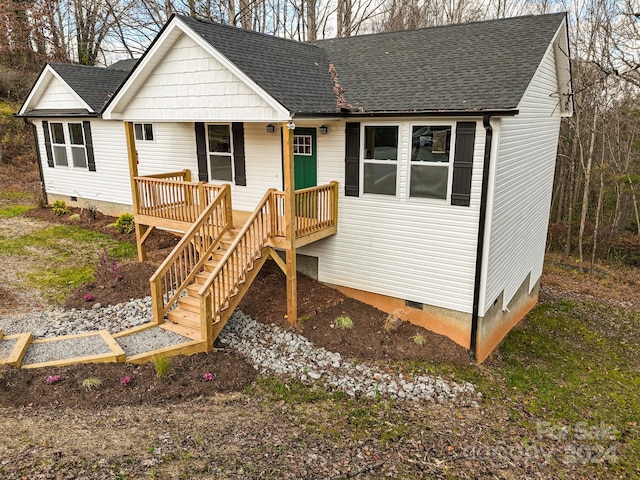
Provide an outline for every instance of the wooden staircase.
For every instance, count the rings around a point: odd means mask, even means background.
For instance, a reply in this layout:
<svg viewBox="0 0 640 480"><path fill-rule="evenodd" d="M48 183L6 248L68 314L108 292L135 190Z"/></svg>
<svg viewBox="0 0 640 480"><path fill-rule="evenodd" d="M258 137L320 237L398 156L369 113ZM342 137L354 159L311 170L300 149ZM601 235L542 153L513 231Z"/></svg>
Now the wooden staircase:
<svg viewBox="0 0 640 480"><path fill-rule="evenodd" d="M269 243L274 231L275 209L274 190L269 190L241 228L235 228L230 213L230 195L228 187L223 188L216 198L202 213L150 280L155 323L161 324L166 316L168 320L193 334L199 331L199 337L209 349L241 300L269 256L275 254Z"/></svg>
<svg viewBox="0 0 640 480"><path fill-rule="evenodd" d="M166 199L157 213L178 211L183 207L173 198L206 199L206 205L187 209L202 212L186 231L178 244L150 279L154 321L158 325L180 329L179 333L200 341L203 350L211 350L214 341L240 302L267 259L271 256L283 270L287 268L273 248L281 248L295 252L295 248L336 233L337 223L337 183L333 182L327 185L295 191L295 229L287 237L284 194L273 188L267 191L256 208L241 225L234 225L229 184L209 189L207 194L170 193L178 188L172 184L172 190L161 194L150 190L145 198L161 197ZM163 180L162 185L171 183Z"/></svg>
<svg viewBox="0 0 640 480"><path fill-rule="evenodd" d="M226 253L240 231L239 229L231 229L222 236L220 242L220 247L212 253L212 258L204 263L201 271L195 275L194 281L185 288L185 295L178 298L176 308L168 312L167 316L168 320L174 323L182 325L199 331L201 327L201 302L199 292L215 268Z"/></svg>

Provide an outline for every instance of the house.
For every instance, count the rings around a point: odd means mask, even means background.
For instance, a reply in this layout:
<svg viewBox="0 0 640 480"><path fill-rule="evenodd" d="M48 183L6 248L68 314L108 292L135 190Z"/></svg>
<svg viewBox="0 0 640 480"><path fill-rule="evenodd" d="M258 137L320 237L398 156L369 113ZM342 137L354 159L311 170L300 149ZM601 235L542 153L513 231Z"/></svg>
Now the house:
<svg viewBox="0 0 640 480"><path fill-rule="evenodd" d="M191 320L211 333L210 318L214 322L260 266L262 257L272 255L288 275L289 320L295 320L295 272L298 268L354 297L390 312L401 310L404 317L455 340L482 362L516 323L535 305L541 276L560 122L573 108L565 13L523 17L302 43L181 16L173 16L137 63L128 62L107 68L50 64L45 67L19 113L36 125L45 186L51 200L94 204L109 213L135 211L140 254L150 227L171 228L192 236L172 260L189 267L167 266L155 281L155 296L167 300L155 313L178 321L167 302L185 288L193 293L192 305L180 304L194 313L214 309ZM232 275L225 267L235 253L242 251L251 258L230 286L215 275ZM212 308L206 299L218 296L218 287L231 290ZM205 208L211 210L207 221L194 224ZM217 261L207 267L205 263L220 250ZM286 251L286 262L274 254L275 250ZM200 264L186 261L190 251ZM214 232L202 228L225 224Z"/></svg>

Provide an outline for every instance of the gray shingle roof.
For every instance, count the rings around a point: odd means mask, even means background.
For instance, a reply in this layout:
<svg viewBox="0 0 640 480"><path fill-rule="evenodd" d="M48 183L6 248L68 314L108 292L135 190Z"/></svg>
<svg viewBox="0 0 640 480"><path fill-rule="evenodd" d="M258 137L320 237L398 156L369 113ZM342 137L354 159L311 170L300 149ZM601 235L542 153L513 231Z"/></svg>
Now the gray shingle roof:
<svg viewBox="0 0 640 480"><path fill-rule="evenodd" d="M80 65L60 63L51 63L50 65L79 96L95 111L100 113L108 100L124 80L128 74L130 70L86 66Z"/></svg>
<svg viewBox="0 0 640 480"><path fill-rule="evenodd" d="M333 89L333 81L328 72L330 63L334 65L347 103L352 109L367 112L390 112L511 110L517 107L547 48L565 17L565 13L519 17L480 22L318 41L305 44L187 17L180 17L182 21L199 34L290 111L297 113L336 113L337 99Z"/></svg>
<svg viewBox="0 0 640 480"><path fill-rule="evenodd" d="M328 65L333 64L345 93L345 100L351 109L372 113L398 112L405 113L413 112L511 110L517 107L547 48L565 17L564 13L520 17L415 30L366 35L305 43L280 38L206 21L180 16L180 20L222 54L289 111L302 114L332 114L340 111ZM108 68L91 67L56 63L51 65L62 77L95 111L100 113L111 96L125 79L137 60L116 63Z"/></svg>
<svg viewBox="0 0 640 480"><path fill-rule="evenodd" d="M355 108L361 107L367 112L401 111L476 110L509 110L517 107L547 48L565 17L564 13L521 17L414 30L318 41L313 43L324 49L337 71L341 84L346 90L345 99Z"/></svg>

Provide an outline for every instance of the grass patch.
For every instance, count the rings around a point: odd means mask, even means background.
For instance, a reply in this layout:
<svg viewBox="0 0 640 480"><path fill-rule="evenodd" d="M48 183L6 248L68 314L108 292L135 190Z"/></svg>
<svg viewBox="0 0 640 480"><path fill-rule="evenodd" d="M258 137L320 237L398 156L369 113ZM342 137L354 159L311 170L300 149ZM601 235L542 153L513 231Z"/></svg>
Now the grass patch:
<svg viewBox="0 0 640 480"><path fill-rule="evenodd" d="M0 208L0 218L10 218L17 217L21 215L25 212L36 207L32 206L24 205L10 205Z"/></svg>
<svg viewBox="0 0 640 480"><path fill-rule="evenodd" d="M93 281L94 266L79 266L77 267L58 267L46 268L22 275L27 285L40 291L45 300L63 303L67 296L77 287L85 283Z"/></svg>
<svg viewBox="0 0 640 480"><path fill-rule="evenodd" d="M33 193L21 191L5 190L0 190L0 200L19 203L29 202L33 202Z"/></svg>
<svg viewBox="0 0 640 480"><path fill-rule="evenodd" d="M534 436L539 421L570 428L580 425L596 428L605 425L618 431L625 444L624 451L619 451L617 463L611 466L614 471L633 471L635 459L640 458L640 436L636 425L640 416L640 372L637 367L639 355L638 334L640 323L640 312L615 308L597 303L586 305L563 301L537 305L520 325L509 333L491 359L479 366L432 365L429 370L455 380L464 380L475 384L485 397L485 402L507 402L510 406L511 421L521 422Z"/></svg>
<svg viewBox="0 0 640 480"><path fill-rule="evenodd" d="M92 281L98 261L96 253L106 248L110 255L119 260L136 258L136 246L130 242L118 242L101 233L74 226L59 225L42 229L17 238L5 238L0 235L0 255L19 255L27 258L39 267L21 275L27 286L41 291L42 295L49 301L62 302L72 290L84 283Z"/></svg>

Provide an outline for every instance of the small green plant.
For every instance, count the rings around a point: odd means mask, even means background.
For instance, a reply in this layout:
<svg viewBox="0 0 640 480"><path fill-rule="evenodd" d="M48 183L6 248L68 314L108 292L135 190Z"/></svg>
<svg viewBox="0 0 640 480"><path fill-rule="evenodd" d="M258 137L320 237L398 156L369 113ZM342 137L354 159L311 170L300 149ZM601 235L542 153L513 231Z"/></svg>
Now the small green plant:
<svg viewBox="0 0 640 480"><path fill-rule="evenodd" d="M67 206L66 202L62 200L56 200L52 205L52 210L56 216L61 216L69 214L70 212L69 208Z"/></svg>
<svg viewBox="0 0 640 480"><path fill-rule="evenodd" d="M76 221L80 219L80 214L74 214L70 216L69 219L73 221Z"/></svg>
<svg viewBox="0 0 640 480"><path fill-rule="evenodd" d="M426 342L426 338L422 335L418 333L419 334L416 334L412 337L414 342L415 343L419 346L424 346Z"/></svg>
<svg viewBox="0 0 640 480"><path fill-rule="evenodd" d="M124 213L118 217L114 225L116 229L119 233L128 234L133 232L135 228L135 223L133 214L128 213Z"/></svg>
<svg viewBox="0 0 640 480"><path fill-rule="evenodd" d="M349 329L353 328L353 321L347 316L340 316L342 317L337 317L334 321L334 323L337 328L344 329Z"/></svg>
<svg viewBox="0 0 640 480"><path fill-rule="evenodd" d="M299 318L298 321L300 324L304 324L306 321L310 320L311 316L312 315L306 315L304 316Z"/></svg>
<svg viewBox="0 0 640 480"><path fill-rule="evenodd" d="M156 372L157 378L163 378L168 376L169 374L171 363L171 357L163 355L155 355L152 360Z"/></svg>
<svg viewBox="0 0 640 480"><path fill-rule="evenodd" d="M91 377L86 379L82 381L82 386L86 391L90 391L98 388L102 385L102 381L99 378L95 377Z"/></svg>

